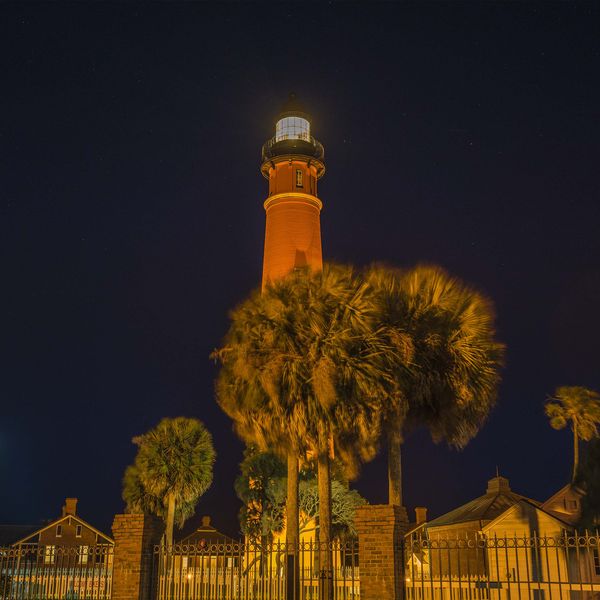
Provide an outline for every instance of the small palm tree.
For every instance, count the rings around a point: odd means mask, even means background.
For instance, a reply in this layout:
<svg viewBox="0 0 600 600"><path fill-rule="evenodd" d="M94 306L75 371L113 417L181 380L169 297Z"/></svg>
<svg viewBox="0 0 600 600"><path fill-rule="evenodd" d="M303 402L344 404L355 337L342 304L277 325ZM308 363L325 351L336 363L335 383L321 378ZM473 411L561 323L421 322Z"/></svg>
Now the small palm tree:
<svg viewBox="0 0 600 600"><path fill-rule="evenodd" d="M148 492L144 487L140 478L139 470L135 465L131 465L126 468L123 480L123 487L122 496L125 503L127 512L137 514L153 514L160 517L166 522L168 509L165 505L164 500ZM181 528L186 520L193 516L195 511L196 506L195 502L186 503L181 501L176 503L174 521Z"/></svg>
<svg viewBox="0 0 600 600"><path fill-rule="evenodd" d="M173 544L174 521L177 513L181 524L192 513L200 497L208 488L212 482L215 454L210 433L199 420L182 417L163 419L155 428L132 440L139 448L133 467L128 468L125 477L124 496L130 510L145 510L166 517L166 540L168 547Z"/></svg>
<svg viewBox="0 0 600 600"><path fill-rule="evenodd" d="M574 457L572 477L572 482L576 479L579 466L579 440L589 441L599 435L598 428L600 421L600 394L593 390L578 386L563 386L556 389L554 396L545 404L545 412L548 417L553 428L559 430L564 428L570 423L573 434L574 450Z"/></svg>

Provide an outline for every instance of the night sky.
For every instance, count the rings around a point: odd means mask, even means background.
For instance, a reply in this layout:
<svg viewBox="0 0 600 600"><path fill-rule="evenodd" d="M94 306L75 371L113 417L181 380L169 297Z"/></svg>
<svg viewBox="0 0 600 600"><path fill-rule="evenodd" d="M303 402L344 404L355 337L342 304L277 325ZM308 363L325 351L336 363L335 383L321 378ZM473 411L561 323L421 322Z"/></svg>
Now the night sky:
<svg viewBox="0 0 600 600"><path fill-rule="evenodd" d="M509 347L498 404L485 427L462 453L432 443L424 430L409 434L404 453L406 505L426 505L434 517L482 493L498 466L516 491L542 501L568 481L572 457L570 432L551 430L543 413L543 402L557 385L582 385L599 389L600 289L600 9L596 4L302 4L3 4L0 8L0 175L1 318L0 523L35 523L58 515L65 496L78 496L80 515L108 532L114 514L123 510L120 477L136 453L131 438L155 425L163 415L200 417L212 432L218 454L213 485L199 503L198 514L210 514L218 528L235 535L239 505L232 487L243 447L214 401L213 383L217 370L208 357L228 328L227 312L260 283L267 186L259 172L261 144L274 134L274 118L292 90L313 114L313 134L324 144L327 172L320 185L324 258L363 266L375 260L402 266L436 262L489 295L497 303L499 336ZM381 457L364 468L356 486L373 504L387 501L386 463Z"/></svg>

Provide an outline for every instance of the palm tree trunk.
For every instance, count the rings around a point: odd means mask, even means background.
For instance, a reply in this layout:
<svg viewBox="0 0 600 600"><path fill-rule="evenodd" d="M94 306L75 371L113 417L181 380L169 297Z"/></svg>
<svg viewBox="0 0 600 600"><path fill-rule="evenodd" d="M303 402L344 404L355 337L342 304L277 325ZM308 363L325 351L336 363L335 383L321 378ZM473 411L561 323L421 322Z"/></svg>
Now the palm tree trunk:
<svg viewBox="0 0 600 600"><path fill-rule="evenodd" d="M288 451L287 458L287 491L286 514L286 537L287 559L287 596L288 600L294 600L298 598L299 584L298 546L299 542L299 466L297 454L293 451Z"/></svg>
<svg viewBox="0 0 600 600"><path fill-rule="evenodd" d="M574 460L572 478L572 482L574 482L576 478L579 464L579 438L577 429L577 425L574 421L573 425L574 445Z"/></svg>
<svg viewBox="0 0 600 600"><path fill-rule="evenodd" d="M298 473L299 469L298 458L294 451L289 451L287 457L287 492L286 515L286 540L289 545L297 545L299 537L299 521L298 506L299 502L298 495Z"/></svg>
<svg viewBox="0 0 600 600"><path fill-rule="evenodd" d="M165 550L165 563L167 578L167 585L170 587L173 583L173 552L172 548L173 544L174 519L175 511L175 497L172 493L167 496L167 516L165 534L166 547Z"/></svg>
<svg viewBox="0 0 600 600"><path fill-rule="evenodd" d="M333 578L332 568L331 541L331 487L330 462L327 445L322 445L322 449L318 454L318 484L319 506L319 555L320 575L319 596L320 600L331 600L333 596L332 578Z"/></svg>
<svg viewBox="0 0 600 600"><path fill-rule="evenodd" d="M260 535L260 565L259 570L261 578L264 578L267 572L267 567L268 549L269 539L267 535Z"/></svg>
<svg viewBox="0 0 600 600"><path fill-rule="evenodd" d="M388 504L393 505L402 506L402 475L401 456L402 434L400 430L393 426L388 432Z"/></svg>
<svg viewBox="0 0 600 600"><path fill-rule="evenodd" d="M175 495L171 493L167 498L168 505L167 506L166 535L167 548L170 548L173 544L174 521L175 511Z"/></svg>

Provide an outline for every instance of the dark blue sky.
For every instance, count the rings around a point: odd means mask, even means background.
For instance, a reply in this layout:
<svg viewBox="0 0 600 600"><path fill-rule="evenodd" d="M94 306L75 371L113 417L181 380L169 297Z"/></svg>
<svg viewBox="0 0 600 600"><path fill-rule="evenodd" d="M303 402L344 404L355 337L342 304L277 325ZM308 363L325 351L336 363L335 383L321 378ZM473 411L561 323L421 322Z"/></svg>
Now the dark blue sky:
<svg viewBox="0 0 600 600"><path fill-rule="evenodd" d="M57 515L65 495L80 497L80 514L106 530L121 507L120 479L135 450L130 440L165 416L187 415L201 418L212 431L218 455L213 486L200 502L198 512L211 514L216 525L235 534L238 505L232 487L242 448L213 398L214 365L207 358L227 329L227 312L260 282L266 184L259 172L261 143L273 134L273 118L292 89L314 114L313 134L325 144L327 173L320 187L324 257L362 265L378 259L406 267L423 261L440 264L491 296L497 304L499 335L509 349L498 406L477 438L461 454L433 444L423 431L408 436L404 457L407 506L426 505L435 516L483 492L497 465L518 492L543 500L568 480L571 458L570 434L551 430L543 414L543 402L558 384L600 387L597 344L600 337L600 83L599 5L595 4L317 4L26 4L0 6L0 246L2 254L0 420L0 522L34 522ZM380 459L365 467L356 487L372 502L386 501L385 462Z"/></svg>

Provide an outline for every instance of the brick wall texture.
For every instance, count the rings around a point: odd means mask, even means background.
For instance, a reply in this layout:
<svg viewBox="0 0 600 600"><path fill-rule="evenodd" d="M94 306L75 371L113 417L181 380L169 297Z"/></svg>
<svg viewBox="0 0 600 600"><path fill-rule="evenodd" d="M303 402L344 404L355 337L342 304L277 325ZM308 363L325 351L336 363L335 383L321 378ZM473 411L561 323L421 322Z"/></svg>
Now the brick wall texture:
<svg viewBox="0 0 600 600"><path fill-rule="evenodd" d="M151 600L152 584L153 550L154 545L159 543L164 530L163 521L154 516L134 514L115 515L112 530L115 543L114 552L112 594L112 600Z"/></svg>
<svg viewBox="0 0 600 600"><path fill-rule="evenodd" d="M404 573L401 544L404 534L408 528L408 520L404 507L385 505L366 505L357 509L355 520L359 541L359 557L361 600L400 600L402 591Z"/></svg>

